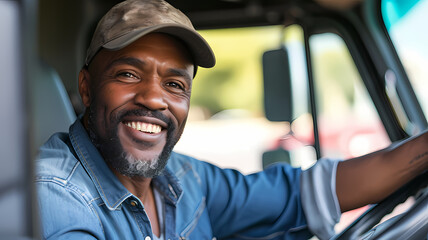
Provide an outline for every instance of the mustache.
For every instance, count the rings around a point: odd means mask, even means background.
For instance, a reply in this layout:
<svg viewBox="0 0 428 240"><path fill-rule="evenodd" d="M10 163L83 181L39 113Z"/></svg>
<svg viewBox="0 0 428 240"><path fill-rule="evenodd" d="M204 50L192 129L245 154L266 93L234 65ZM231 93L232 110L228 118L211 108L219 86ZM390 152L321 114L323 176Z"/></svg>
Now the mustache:
<svg viewBox="0 0 428 240"><path fill-rule="evenodd" d="M162 112L158 111L154 111L146 109L140 108L141 109L123 110L121 111L112 116L112 121L115 122L120 122L126 117L135 116L140 117L142 116L155 118L160 120L166 123L169 129L171 127L173 123L171 119L163 114Z"/></svg>

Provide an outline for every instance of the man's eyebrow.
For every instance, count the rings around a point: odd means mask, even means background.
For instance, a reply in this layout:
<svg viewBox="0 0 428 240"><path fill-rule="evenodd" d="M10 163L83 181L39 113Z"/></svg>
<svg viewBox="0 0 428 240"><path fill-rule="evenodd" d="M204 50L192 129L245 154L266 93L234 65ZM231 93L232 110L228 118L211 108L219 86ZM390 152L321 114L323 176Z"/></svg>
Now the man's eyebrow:
<svg viewBox="0 0 428 240"><path fill-rule="evenodd" d="M192 78L188 72L189 71L187 71L183 69L174 68L170 68L169 70L168 68L168 73L176 76L180 76L185 78L187 80L185 81L191 82L192 80Z"/></svg>
<svg viewBox="0 0 428 240"><path fill-rule="evenodd" d="M145 62L140 60L140 59L128 57L126 58L120 58L113 61L107 66L107 69L111 68L117 65L123 64L130 65L136 67L141 67L145 65Z"/></svg>

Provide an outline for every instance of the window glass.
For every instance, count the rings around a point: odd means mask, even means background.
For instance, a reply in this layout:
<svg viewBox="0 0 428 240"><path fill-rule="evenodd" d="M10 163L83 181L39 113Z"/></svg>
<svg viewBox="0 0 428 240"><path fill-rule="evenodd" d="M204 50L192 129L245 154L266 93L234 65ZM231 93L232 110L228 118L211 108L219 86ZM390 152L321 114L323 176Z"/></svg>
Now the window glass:
<svg viewBox="0 0 428 240"><path fill-rule="evenodd" d="M428 114L428 85L425 78L428 76L428 31L426 31L426 25L428 22L428 0L383 0L381 4L382 14L386 28L395 47L405 69L416 95L422 106L425 116Z"/></svg>
<svg viewBox="0 0 428 240"><path fill-rule="evenodd" d="M313 64L313 75L314 79L317 105L319 130L320 136L321 153L323 157L338 158L350 158L359 156L388 146L390 142L382 123L371 99L363 83L351 56L343 40L338 35L330 33L313 35L310 39L310 45Z"/></svg>

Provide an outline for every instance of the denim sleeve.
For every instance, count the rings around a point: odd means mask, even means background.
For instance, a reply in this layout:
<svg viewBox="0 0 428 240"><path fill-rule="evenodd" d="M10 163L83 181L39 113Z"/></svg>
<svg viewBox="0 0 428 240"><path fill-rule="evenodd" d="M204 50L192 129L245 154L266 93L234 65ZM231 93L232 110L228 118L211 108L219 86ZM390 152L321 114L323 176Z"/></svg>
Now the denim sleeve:
<svg viewBox="0 0 428 240"><path fill-rule="evenodd" d="M199 167L198 171L200 175L202 184L201 185L206 196L206 204L214 235L219 239L309 239L312 235L308 230L300 199L300 178L301 170L285 164L280 164L274 165L264 171L249 175L243 175L237 171L229 169L220 169L210 164L202 163L198 163Z"/></svg>
<svg viewBox="0 0 428 240"><path fill-rule="evenodd" d="M54 178L50 179L48 178L42 179L40 178L35 180L38 194L39 213L42 226L42 239L85 239L104 239L102 228L99 220L96 214L86 202L77 189L72 186L65 184L59 179Z"/></svg>
<svg viewBox="0 0 428 240"><path fill-rule="evenodd" d="M309 169L303 172L301 176L301 195L303 207L307 220L309 228L320 240L328 239L334 235L334 225L340 220L341 212L336 193L336 173L338 161L327 159L322 159Z"/></svg>

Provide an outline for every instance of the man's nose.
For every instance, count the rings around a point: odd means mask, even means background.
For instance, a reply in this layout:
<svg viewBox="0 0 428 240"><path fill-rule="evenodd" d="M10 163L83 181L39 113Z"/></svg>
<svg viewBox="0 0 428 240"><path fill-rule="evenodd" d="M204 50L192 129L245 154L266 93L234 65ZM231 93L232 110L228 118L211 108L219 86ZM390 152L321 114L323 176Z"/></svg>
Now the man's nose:
<svg viewBox="0 0 428 240"><path fill-rule="evenodd" d="M134 100L137 105L141 105L151 110L164 110L168 108L168 104L165 101L165 92L161 85L158 83L152 82L141 82L136 88L136 93L134 99Z"/></svg>

